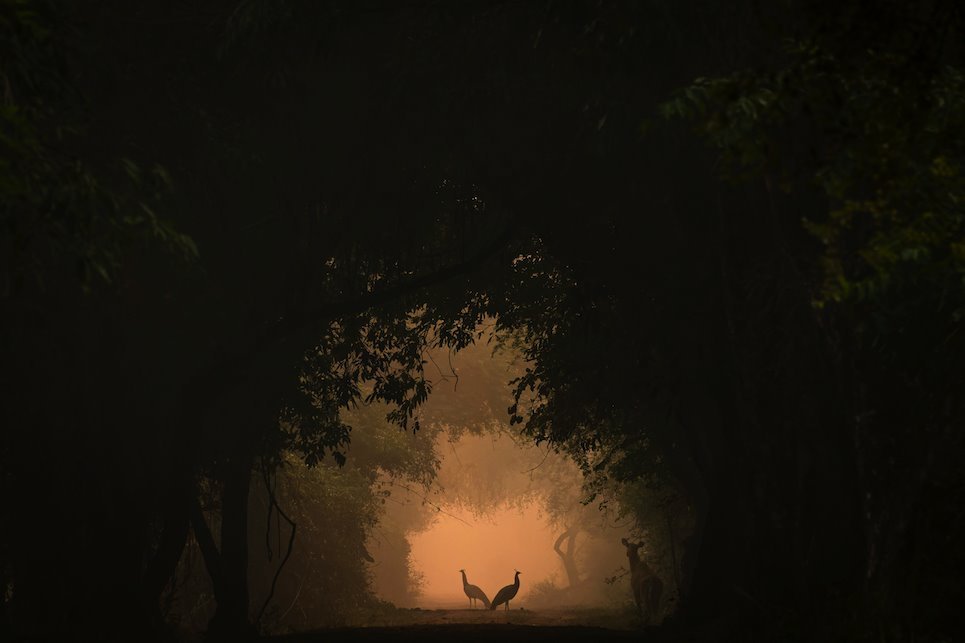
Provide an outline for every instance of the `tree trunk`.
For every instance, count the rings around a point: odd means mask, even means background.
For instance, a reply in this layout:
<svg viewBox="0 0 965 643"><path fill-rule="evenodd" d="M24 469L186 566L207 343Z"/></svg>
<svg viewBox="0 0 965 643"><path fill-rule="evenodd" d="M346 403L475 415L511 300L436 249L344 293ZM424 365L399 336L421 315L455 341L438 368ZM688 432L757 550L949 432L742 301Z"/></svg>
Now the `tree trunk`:
<svg viewBox="0 0 965 643"><path fill-rule="evenodd" d="M217 608L209 626L209 635L215 638L234 641L245 640L254 636L255 632L250 620L249 609L248 562L248 501L251 471L251 464L248 458L234 457L226 465L223 483L220 567L221 582L216 585ZM220 594L217 588L220 584Z"/></svg>
<svg viewBox="0 0 965 643"><path fill-rule="evenodd" d="M190 520L206 569L211 580L216 599L224 593L223 586L224 582L221 570L221 557L197 499L193 497L190 506Z"/></svg>
<svg viewBox="0 0 965 643"><path fill-rule="evenodd" d="M7 595L8 578L6 573L5 564L7 559L6 556L0 555L0 638L6 638L9 634L9 625L7 617Z"/></svg>
<svg viewBox="0 0 965 643"><path fill-rule="evenodd" d="M693 585L682 606L686 618L703 625L703 636L720 641L735 636L750 640L778 638L790 628L800 633L803 640L820 640L834 618L844 618L845 597L855 595L863 553L857 486L847 422L834 381L834 372L812 320L797 311L786 311L779 321L765 316L758 323L782 328L783 334L769 338L787 351L783 358L794 367L775 371L768 348L745 335L734 337L727 323L712 344L702 372L694 381L702 403L710 413L695 425L718 439L697 443L696 457L709 494L699 520L696 551L685 551L685 568L695 560Z"/></svg>
<svg viewBox="0 0 965 643"><path fill-rule="evenodd" d="M156 551L145 572L142 581L143 604L147 621L154 629L163 629L164 625L159 603L162 592L173 577L187 542L190 524L187 501L182 493L171 499L163 527L161 538Z"/></svg>
<svg viewBox="0 0 965 643"><path fill-rule="evenodd" d="M575 527L567 527L565 531L559 536L554 544L554 549L560 557L567 575L568 583L569 587L574 587L580 582L578 570L575 558L575 539L579 530ZM565 551L560 547L565 539L567 542L567 547Z"/></svg>

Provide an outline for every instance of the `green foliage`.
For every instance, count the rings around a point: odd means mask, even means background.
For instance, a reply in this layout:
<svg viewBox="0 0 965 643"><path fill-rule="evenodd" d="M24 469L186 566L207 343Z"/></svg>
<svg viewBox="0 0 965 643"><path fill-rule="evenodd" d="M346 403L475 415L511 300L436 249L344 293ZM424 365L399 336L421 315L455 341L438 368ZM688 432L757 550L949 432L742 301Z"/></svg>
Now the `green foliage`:
<svg viewBox="0 0 965 643"><path fill-rule="evenodd" d="M784 213L776 207L782 192L792 195L806 214L790 228L807 232L811 244L788 244L810 294L814 317L819 320L842 384L842 406L848 409L842 429L855 449L857 483L867 550L863 571L866 587L844 600L863 601L862 625L886 638L902 639L900 632L929 633L956 629L956 616L942 606L950 599L944 592L924 601L918 587L946 583L958 557L951 547L932 558L915 543L931 540L945 500L961 495L962 480L953 461L961 447L962 325L965 301L965 63L952 42L961 42L965 22L953 3L890 3L875 8L849 1L823 17L806 40L794 40L783 49L774 69L754 69L698 80L662 106L665 117L687 119L717 150L727 176L764 182L776 224ZM952 540L957 527L942 531Z"/></svg>
<svg viewBox="0 0 965 643"><path fill-rule="evenodd" d="M379 499L364 468L340 467L328 463L309 469L295 457L290 457L279 475L278 498L299 527L295 550L283 573L284 581L274 602L276 623L272 624L270 615L265 625L277 631L284 625L284 630L303 630L326 625L340 625L358 609L373 603L366 558L365 541L379 522ZM286 531L283 523L268 531L268 545L276 560L257 568L271 574L283 552L279 551L274 530ZM266 595L269 578L263 578L253 589ZM259 537L266 532L255 530ZM262 543L258 550L266 551Z"/></svg>
<svg viewBox="0 0 965 643"><path fill-rule="evenodd" d="M728 171L746 177L764 174L776 186L789 190L795 185L816 185L825 193L831 209L802 223L822 245L822 285L815 293L815 304L820 307L833 302L873 303L887 298L887 291L904 292L911 288L935 288L947 304L942 312L957 321L964 314L965 262L961 240L965 232L965 89L965 76L960 68L941 64L931 75L920 75L910 53L870 49L856 59L841 59L818 44L794 42L786 48L787 64L773 73L746 71L721 77L699 79L661 107L665 116L688 118L719 149ZM811 160L800 158L805 150Z"/></svg>
<svg viewBox="0 0 965 643"><path fill-rule="evenodd" d="M377 607L376 593L393 596L393 588L374 585L376 576L369 564L378 564L379 579L402 586L394 588L397 599L417 589L417 573L409 567L406 531L411 525L399 530L393 509L398 489L422 489L425 494L435 480L440 460L435 448L441 429L433 424L412 435L386 419L387 405L372 403L341 411L342 426L352 426L352 442L345 441L333 461L305 458L303 452L283 454L278 464L275 493L279 503L297 526L297 539L293 555L280 576L279 588L262 625L270 632L299 631L315 627L341 625L358 620L365 610ZM287 524L277 520L266 526L267 540L252 547L259 559L267 546L268 557L255 567L264 575L253 588L266 595L282 549ZM383 539L390 539L394 545L368 549ZM408 513L419 516L418 509L408 508Z"/></svg>
<svg viewBox="0 0 965 643"><path fill-rule="evenodd" d="M472 342L485 311L476 309L463 318L440 319L423 307L394 316L384 313L378 316L371 311L330 324L317 347L308 358L299 382L307 403L292 409L289 416L291 445L304 455L310 465L317 463L328 449L339 459L343 453L338 450L348 444L351 427L344 420L344 411L358 409L360 405L383 405L386 420L404 430L411 428L414 434L422 427L417 410L427 401L433 383L426 373L430 360L429 350L442 348L461 349Z"/></svg>
<svg viewBox="0 0 965 643"><path fill-rule="evenodd" d="M0 281L0 293L7 298L25 286L43 285L55 271L72 271L85 291L98 282L110 283L116 278L132 241L145 241L192 260L198 255L194 242L156 214L154 204L169 188L170 178L159 165L146 172L131 160L123 159L113 173L98 171L71 150L83 136L80 113L82 104L68 71L68 28L52 3L39 0L4 0L0 6L0 85L4 88L0 100L0 247L7 258Z"/></svg>
<svg viewBox="0 0 965 643"><path fill-rule="evenodd" d="M287 456L280 472L279 501L290 510L292 519L299 525L298 556L289 563L292 571L285 575L283 586L291 598L279 597L275 604L281 606L289 603L295 607L282 621L287 628L299 630L326 625L342 624L375 601L371 581L372 572L366 565L374 561L365 547L382 529L386 506L397 486L406 487L410 484L427 489L435 478L439 460L434 448L438 431L424 430L415 435L408 434L386 420L380 408L374 405L366 405L345 415L354 428L352 442L344 460L332 462L323 461L309 467L292 453ZM407 554L382 547L380 565L392 566L397 562L408 572Z"/></svg>

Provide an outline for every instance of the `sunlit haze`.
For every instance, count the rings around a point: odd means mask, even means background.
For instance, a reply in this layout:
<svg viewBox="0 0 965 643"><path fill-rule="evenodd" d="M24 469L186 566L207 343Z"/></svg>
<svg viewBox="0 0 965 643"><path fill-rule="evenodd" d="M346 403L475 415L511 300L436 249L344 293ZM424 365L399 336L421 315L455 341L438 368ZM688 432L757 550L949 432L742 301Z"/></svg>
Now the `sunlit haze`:
<svg viewBox="0 0 965 643"><path fill-rule="evenodd" d="M413 567L423 574L425 583L421 604L428 607L465 606L469 603L463 591L460 569L466 569L469 582L482 588L491 599L501 587L513 582L514 570L520 570L520 590L511 607L524 606L530 588L536 583L563 571L552 546L556 537L537 507L529 505L522 512L514 507L499 509L486 518L476 518L467 512L452 511L450 515L441 514L429 529L411 537Z"/></svg>

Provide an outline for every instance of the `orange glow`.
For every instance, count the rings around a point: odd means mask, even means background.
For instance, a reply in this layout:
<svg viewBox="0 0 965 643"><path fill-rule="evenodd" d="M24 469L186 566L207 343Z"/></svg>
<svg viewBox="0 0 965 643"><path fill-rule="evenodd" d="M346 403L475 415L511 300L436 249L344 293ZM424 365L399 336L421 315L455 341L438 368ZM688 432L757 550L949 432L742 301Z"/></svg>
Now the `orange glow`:
<svg viewBox="0 0 965 643"><path fill-rule="evenodd" d="M463 591L460 569L466 569L469 582L482 588L491 600L502 586L512 584L516 568L521 572L519 593L511 604L511 608L524 607L529 590L537 583L553 575L562 576L562 568L553 547L557 534L549 527L536 506L529 505L521 512L516 508L501 508L484 518L475 518L470 513L451 510L453 514L471 525L441 513L428 530L410 536L413 566L425 577L424 593L420 604L426 607L468 607L469 603Z"/></svg>

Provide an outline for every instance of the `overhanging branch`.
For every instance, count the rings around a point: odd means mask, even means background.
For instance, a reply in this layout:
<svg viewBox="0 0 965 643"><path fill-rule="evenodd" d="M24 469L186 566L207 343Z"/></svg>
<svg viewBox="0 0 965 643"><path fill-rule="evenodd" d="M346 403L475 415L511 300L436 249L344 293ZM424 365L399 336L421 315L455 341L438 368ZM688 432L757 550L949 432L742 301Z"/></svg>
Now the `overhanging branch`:
<svg viewBox="0 0 965 643"><path fill-rule="evenodd" d="M511 240L515 231L513 225L508 223L499 233L484 245L472 256L465 260L408 280L390 287L347 300L319 305L281 319L265 327L246 348L224 356L214 364L204 369L194 377L187 393L192 399L193 414L199 413L231 385L232 380L231 373L237 373L247 364L264 351L288 341L295 341L299 334L305 334L326 321L347 315L354 314L379 306L420 290L438 285L455 278L468 275L479 269Z"/></svg>

